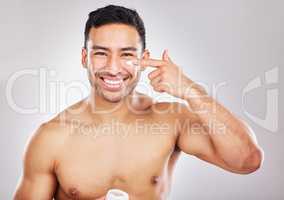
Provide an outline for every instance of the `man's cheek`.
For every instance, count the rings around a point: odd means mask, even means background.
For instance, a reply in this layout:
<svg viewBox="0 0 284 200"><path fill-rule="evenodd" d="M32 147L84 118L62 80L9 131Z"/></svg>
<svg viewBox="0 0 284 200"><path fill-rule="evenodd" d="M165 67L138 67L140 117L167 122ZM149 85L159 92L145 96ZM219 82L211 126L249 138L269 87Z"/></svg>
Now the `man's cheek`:
<svg viewBox="0 0 284 200"><path fill-rule="evenodd" d="M101 59L94 59L92 63L92 67L94 71L98 71L103 68L105 67L105 61Z"/></svg>
<svg viewBox="0 0 284 200"><path fill-rule="evenodd" d="M96 78L97 74L100 70L101 69L93 65L90 65L88 69L90 78L92 78L94 81Z"/></svg>
<svg viewBox="0 0 284 200"><path fill-rule="evenodd" d="M138 68L135 66L124 66L125 72L126 70L128 74L129 74L134 78L136 78L138 74L139 72L140 74L139 68Z"/></svg>
<svg viewBox="0 0 284 200"><path fill-rule="evenodd" d="M96 62L92 62L90 66L89 67L91 73L93 77L94 79L96 75L96 74L104 68L104 65L101 64Z"/></svg>

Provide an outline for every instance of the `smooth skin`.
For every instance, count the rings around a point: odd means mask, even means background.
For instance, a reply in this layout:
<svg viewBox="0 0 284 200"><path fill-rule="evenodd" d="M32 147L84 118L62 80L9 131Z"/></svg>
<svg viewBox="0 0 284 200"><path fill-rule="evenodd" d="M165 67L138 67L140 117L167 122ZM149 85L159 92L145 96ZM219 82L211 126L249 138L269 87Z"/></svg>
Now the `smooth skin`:
<svg viewBox="0 0 284 200"><path fill-rule="evenodd" d="M239 174L248 174L258 170L263 161L263 151L259 146L251 129L244 121L234 115L210 96L206 92L201 86L193 82L170 57L168 51L164 51L161 59L152 59L148 50L142 50L139 35L133 27L120 24L110 24L96 28L92 28L89 35L88 46L82 49L82 64L87 71L92 88L88 97L71 106L46 123L42 124L32 136L25 152L23 173L14 196L14 200L68 200L72 199L89 200L103 200L109 189L115 188L123 190L129 194L131 200L163 200L167 198L171 187L172 173L181 151L231 172ZM154 69L148 76L151 84L155 91L164 92L187 101L188 105L178 103L156 102L151 98L134 90L140 76L141 71L148 67ZM120 78L124 80L120 89L116 91L105 90L102 76ZM125 65L125 60L130 60L134 65ZM140 66L138 71L136 65Z"/></svg>

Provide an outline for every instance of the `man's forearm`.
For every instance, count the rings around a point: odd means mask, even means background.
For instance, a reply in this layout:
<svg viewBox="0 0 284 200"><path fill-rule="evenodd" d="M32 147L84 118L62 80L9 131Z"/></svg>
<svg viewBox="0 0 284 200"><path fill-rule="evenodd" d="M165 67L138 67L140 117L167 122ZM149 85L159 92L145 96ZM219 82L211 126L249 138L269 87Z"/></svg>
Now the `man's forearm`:
<svg viewBox="0 0 284 200"><path fill-rule="evenodd" d="M192 83L191 86L192 86L186 93L184 98L188 103L190 108L194 113L198 115L201 124L205 129L211 138L216 151L223 160L230 166L240 168L244 168L250 166L252 162L258 164L259 157L261 149L257 146L257 142L253 136L253 132L251 130L246 124L236 117L228 110L214 99L208 95L204 89L200 86Z"/></svg>

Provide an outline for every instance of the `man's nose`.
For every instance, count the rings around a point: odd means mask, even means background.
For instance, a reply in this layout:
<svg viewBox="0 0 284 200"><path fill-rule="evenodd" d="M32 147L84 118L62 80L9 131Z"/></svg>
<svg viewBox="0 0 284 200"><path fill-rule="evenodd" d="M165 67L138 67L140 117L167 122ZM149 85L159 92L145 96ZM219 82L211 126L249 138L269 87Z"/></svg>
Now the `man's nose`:
<svg viewBox="0 0 284 200"><path fill-rule="evenodd" d="M109 58L107 64L107 66L106 66L110 71L115 73L120 71L121 67L120 64L121 66L120 60L116 57L113 56Z"/></svg>

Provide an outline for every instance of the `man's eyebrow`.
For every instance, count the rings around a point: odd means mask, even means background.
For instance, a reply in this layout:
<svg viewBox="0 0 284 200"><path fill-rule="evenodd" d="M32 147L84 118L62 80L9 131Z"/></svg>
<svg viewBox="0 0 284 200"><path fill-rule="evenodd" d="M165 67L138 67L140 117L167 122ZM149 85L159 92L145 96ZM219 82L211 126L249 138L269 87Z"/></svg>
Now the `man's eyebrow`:
<svg viewBox="0 0 284 200"><path fill-rule="evenodd" d="M98 45L93 45L92 48L94 50L99 50L100 49L101 50L110 51L110 49L106 47Z"/></svg>
<svg viewBox="0 0 284 200"><path fill-rule="evenodd" d="M110 48L108 48L103 46L97 45L92 46L92 49L95 50L101 50L110 51ZM128 46L130 47L125 47L118 49L121 51L137 51L137 48L132 46Z"/></svg>
<svg viewBox="0 0 284 200"><path fill-rule="evenodd" d="M130 46L132 47L126 47L119 49L122 51L137 51L137 49L138 48L134 47Z"/></svg>

